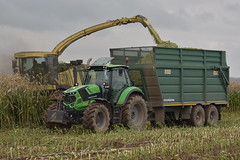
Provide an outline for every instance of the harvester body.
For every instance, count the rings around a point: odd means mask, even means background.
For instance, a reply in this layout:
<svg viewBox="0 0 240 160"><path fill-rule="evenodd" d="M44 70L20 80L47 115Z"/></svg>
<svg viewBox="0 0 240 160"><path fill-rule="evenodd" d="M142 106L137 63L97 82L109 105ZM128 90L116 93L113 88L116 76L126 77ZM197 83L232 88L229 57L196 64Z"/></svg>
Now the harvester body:
<svg viewBox="0 0 240 160"><path fill-rule="evenodd" d="M59 63L58 59L61 54L73 43L78 40L91 34L102 30L107 29L112 27L121 26L133 23L141 23L145 27L146 27L152 36L156 44L156 45L163 46L177 47L176 44L169 41L163 41L147 19L141 15L137 15L129 18L124 17L120 19L112 20L95 25L91 26L71 35L60 42L54 48L51 52L37 51L19 52L14 55L15 59L17 59L13 61L13 71L18 72L22 75L28 75L32 77L31 80L36 80L41 83L45 90L63 90L68 88L74 85L74 77L73 72L74 68L84 69L89 65L90 61L88 61L86 65L82 65L81 60L75 60L73 61L75 65L71 65L70 63ZM78 77L77 82L79 85L83 84L83 79L84 75L79 74Z"/></svg>

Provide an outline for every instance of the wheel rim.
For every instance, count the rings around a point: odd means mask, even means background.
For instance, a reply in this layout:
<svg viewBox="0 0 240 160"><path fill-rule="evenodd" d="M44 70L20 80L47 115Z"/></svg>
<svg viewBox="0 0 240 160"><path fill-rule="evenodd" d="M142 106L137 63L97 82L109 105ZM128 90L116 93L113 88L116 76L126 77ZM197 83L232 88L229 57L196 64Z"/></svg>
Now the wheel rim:
<svg viewBox="0 0 240 160"><path fill-rule="evenodd" d="M202 120L203 118L203 116L202 112L199 111L198 113L197 111L196 120L199 124Z"/></svg>
<svg viewBox="0 0 240 160"><path fill-rule="evenodd" d="M106 120L105 118L105 114L102 112L98 112L96 118L96 126L99 128L103 128Z"/></svg>
<svg viewBox="0 0 240 160"><path fill-rule="evenodd" d="M213 112L210 112L209 118L211 122L215 122L216 120L216 116L217 116L215 111L211 111Z"/></svg>
<svg viewBox="0 0 240 160"><path fill-rule="evenodd" d="M134 124L140 123L139 122L141 117L141 113L142 109L140 105L139 104L135 104L134 106L133 104L131 115L131 119Z"/></svg>
<svg viewBox="0 0 240 160"><path fill-rule="evenodd" d="M214 114L215 116L214 112L211 112L210 115L210 119L211 121L214 120Z"/></svg>

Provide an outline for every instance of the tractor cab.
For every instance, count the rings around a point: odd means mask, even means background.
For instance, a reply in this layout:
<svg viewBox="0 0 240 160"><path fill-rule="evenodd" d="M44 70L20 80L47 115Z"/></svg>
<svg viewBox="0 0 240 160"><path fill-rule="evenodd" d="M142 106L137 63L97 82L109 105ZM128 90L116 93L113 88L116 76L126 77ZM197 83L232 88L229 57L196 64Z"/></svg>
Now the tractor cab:
<svg viewBox="0 0 240 160"><path fill-rule="evenodd" d="M111 103L112 104L116 104L121 94L124 89L131 86L131 83L128 75L127 70L128 67L123 65L105 65L101 66L89 66L86 74L84 84L82 85L72 87L63 92L63 105L67 108L73 108L77 110L81 110L87 106L88 104L100 99Z"/></svg>
<svg viewBox="0 0 240 160"><path fill-rule="evenodd" d="M95 84L93 85L98 85L102 91L102 97L100 97L106 99L109 101L113 100L112 99L116 102L119 96L123 89L127 88L127 87L131 86L131 82L127 72L128 67L123 65L107 65L103 66L91 66L89 67L85 78L84 85L90 85Z"/></svg>

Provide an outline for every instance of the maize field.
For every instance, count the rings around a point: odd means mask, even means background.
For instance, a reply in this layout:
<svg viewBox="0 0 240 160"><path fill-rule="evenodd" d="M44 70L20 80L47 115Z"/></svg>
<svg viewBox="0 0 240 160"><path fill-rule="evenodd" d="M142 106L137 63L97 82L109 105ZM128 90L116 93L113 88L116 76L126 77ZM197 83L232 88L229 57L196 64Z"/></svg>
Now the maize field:
<svg viewBox="0 0 240 160"><path fill-rule="evenodd" d="M140 131L117 126L106 133L92 133L83 129L81 126L75 126L68 132L64 134L60 130L50 131L44 127L44 112L49 103L48 95L46 92L34 89L34 83L30 83L27 77L23 77L16 75L0 75L0 159L121 159L127 159L131 160L136 159L172 159L176 160L197 159L203 160L210 159L240 159L240 112L239 105L240 82L231 82L229 89L229 106L223 110L223 119L213 126L196 127L182 126L169 126L163 125L153 129L149 123L145 129Z"/></svg>

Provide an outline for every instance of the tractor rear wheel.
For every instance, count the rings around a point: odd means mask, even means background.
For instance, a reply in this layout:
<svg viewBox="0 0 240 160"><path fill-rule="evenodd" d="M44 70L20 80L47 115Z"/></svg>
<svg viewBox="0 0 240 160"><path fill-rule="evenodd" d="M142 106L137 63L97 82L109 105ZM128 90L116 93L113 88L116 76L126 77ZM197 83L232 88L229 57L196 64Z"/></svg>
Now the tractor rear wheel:
<svg viewBox="0 0 240 160"><path fill-rule="evenodd" d="M123 106L122 111L122 121L123 125L127 127L136 129L140 130L141 129L145 126L147 119L147 109L145 101L142 97L143 96L137 95L130 95L125 106Z"/></svg>
<svg viewBox="0 0 240 160"><path fill-rule="evenodd" d="M218 121L219 119L219 113L217 108L215 107L217 106L211 105L210 105L206 107L205 110L206 125L212 125Z"/></svg>
<svg viewBox="0 0 240 160"><path fill-rule="evenodd" d="M203 107L200 105L195 105L197 106L193 107L190 117L189 122L190 125L195 126L203 126L205 123L205 113Z"/></svg>
<svg viewBox="0 0 240 160"><path fill-rule="evenodd" d="M83 119L83 126L86 130L87 129L94 131L105 132L108 130L110 123L110 119L109 112L107 108L104 104L100 103L93 103L89 105L84 112Z"/></svg>

